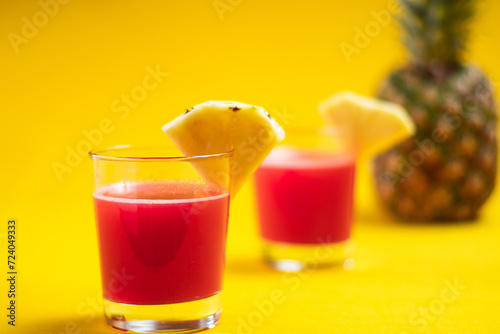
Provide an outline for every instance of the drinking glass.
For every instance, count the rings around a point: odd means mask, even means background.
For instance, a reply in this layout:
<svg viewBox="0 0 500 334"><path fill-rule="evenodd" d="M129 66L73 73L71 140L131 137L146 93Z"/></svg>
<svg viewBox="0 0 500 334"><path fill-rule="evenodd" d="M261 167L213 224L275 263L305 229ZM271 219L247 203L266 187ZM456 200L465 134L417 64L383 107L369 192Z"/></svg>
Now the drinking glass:
<svg viewBox="0 0 500 334"><path fill-rule="evenodd" d="M157 332L187 332L213 327L218 323L222 307L222 286L229 205L229 159L231 152L200 156L183 156L173 149L131 147L127 146L90 152L94 167L94 181L93 193L96 221L104 302L104 312L107 323L114 328L146 333Z"/></svg>
<svg viewBox="0 0 500 334"><path fill-rule="evenodd" d="M296 271L306 268L314 268L342 263L349 255L353 205L353 195L355 172L355 153L349 146L347 134L338 128L304 128L288 130L286 139L272 151L254 175L255 194L257 206L260 233L263 243L263 249L265 260L276 269L283 271Z"/></svg>

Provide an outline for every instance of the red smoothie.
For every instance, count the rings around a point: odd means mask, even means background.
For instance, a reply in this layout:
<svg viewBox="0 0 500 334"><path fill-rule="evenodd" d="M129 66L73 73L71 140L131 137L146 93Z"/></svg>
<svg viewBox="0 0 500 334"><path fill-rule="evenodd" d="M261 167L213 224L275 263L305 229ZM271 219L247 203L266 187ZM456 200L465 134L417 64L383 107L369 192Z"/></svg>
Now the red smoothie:
<svg viewBox="0 0 500 334"><path fill-rule="evenodd" d="M101 188L94 194L102 280L105 298L113 302L144 305L177 303L198 300L212 296L221 291L224 267L229 201L229 196L200 183L172 182L119 183Z"/></svg>
<svg viewBox="0 0 500 334"><path fill-rule="evenodd" d="M301 151L284 147L279 147L273 150L254 175L259 222L261 235L265 240L273 242L302 244L331 243L346 241L350 236L352 222L353 192L355 169L355 159L349 155L341 155L317 151Z"/></svg>

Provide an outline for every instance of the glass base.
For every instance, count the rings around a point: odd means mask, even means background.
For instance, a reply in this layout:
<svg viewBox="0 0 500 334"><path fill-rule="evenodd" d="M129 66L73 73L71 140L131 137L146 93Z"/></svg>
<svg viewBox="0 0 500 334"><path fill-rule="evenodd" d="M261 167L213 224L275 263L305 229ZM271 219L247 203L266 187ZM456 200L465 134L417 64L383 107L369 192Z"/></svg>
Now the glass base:
<svg viewBox="0 0 500 334"><path fill-rule="evenodd" d="M117 303L104 299L104 310L106 321L111 327L120 330L142 333L190 333L215 327L219 321L222 308L222 294L219 293L211 297L200 300L189 302L171 304L149 305L140 305Z"/></svg>
<svg viewBox="0 0 500 334"><path fill-rule="evenodd" d="M263 249L266 262L275 269L286 272L294 272L309 268L315 268L331 266L341 264L346 260L351 252L351 245L348 240L343 242L333 243L303 244L282 243L269 241L264 241Z"/></svg>

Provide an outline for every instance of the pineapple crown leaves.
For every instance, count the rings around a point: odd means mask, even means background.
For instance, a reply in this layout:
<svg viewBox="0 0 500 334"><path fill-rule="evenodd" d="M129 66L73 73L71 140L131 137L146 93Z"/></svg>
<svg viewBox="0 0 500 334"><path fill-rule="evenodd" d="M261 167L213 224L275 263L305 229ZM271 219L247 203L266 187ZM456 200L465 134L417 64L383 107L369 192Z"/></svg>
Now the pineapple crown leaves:
<svg viewBox="0 0 500 334"><path fill-rule="evenodd" d="M473 16L475 4L478 0L399 0L403 8L398 20L403 32L402 37L403 43L406 47L412 62L418 65L427 66L435 64L443 64L447 66L455 66L461 62L468 36L468 23Z"/></svg>

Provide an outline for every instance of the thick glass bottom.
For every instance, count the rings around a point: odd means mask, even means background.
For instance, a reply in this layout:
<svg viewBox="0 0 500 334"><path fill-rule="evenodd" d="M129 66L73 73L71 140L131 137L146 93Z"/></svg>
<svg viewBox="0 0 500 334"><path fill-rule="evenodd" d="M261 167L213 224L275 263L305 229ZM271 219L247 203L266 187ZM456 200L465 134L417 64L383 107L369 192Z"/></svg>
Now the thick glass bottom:
<svg viewBox="0 0 500 334"><path fill-rule="evenodd" d="M264 241L263 249L264 253L264 257L267 263L274 268L280 271L291 272L299 271L308 268L315 268L331 266L341 264L348 258L351 248L348 240L343 242L333 243L303 244L283 243L268 241Z"/></svg>
<svg viewBox="0 0 500 334"><path fill-rule="evenodd" d="M219 293L211 297L199 300L188 302L171 304L149 305L140 305L117 303L104 299L104 310L106 321L110 326L116 329L141 333L189 333L211 328L215 327L219 321L222 308L222 294Z"/></svg>

